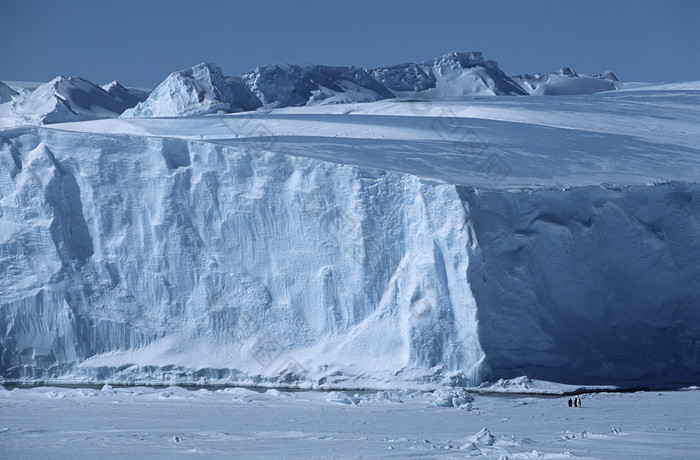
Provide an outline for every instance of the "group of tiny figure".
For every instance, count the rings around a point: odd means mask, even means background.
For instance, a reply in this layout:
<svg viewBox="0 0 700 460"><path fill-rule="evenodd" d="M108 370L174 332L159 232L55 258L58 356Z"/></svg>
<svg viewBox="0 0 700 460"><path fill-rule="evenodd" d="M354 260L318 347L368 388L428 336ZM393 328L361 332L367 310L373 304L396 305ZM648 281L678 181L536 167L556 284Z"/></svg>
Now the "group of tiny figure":
<svg viewBox="0 0 700 460"><path fill-rule="evenodd" d="M577 396L572 400L570 397L568 401L568 406L571 407L579 407L580 409L581 405L581 400L579 396Z"/></svg>

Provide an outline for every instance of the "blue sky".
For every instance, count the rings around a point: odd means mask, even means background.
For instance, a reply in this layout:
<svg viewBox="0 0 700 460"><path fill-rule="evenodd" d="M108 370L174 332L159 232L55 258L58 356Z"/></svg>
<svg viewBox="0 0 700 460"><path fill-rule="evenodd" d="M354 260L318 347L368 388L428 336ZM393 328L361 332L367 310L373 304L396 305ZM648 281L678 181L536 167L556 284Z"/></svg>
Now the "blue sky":
<svg viewBox="0 0 700 460"><path fill-rule="evenodd" d="M366 67L425 60L452 51L483 51L487 58L497 60L507 74L546 72L566 65L586 74L612 70L624 81L673 81L700 80L700 2L695 0L648 1L644 0L470 1L356 0L352 1L270 0L242 1L202 0L130 0L108 1L80 0L0 0L0 80L46 81L58 75L79 75L99 84L116 79L130 86L154 87L170 73L206 60L218 63L226 74L242 73L259 65L280 62L309 62L333 65L356 65Z"/></svg>

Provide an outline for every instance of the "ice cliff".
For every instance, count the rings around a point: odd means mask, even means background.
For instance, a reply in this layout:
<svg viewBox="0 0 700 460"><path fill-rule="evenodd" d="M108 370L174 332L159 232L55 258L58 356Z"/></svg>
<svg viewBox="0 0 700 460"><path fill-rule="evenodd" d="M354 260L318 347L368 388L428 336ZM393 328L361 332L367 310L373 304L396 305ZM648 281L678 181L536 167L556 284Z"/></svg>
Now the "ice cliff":
<svg viewBox="0 0 700 460"><path fill-rule="evenodd" d="M219 378L254 382L312 376L315 381L344 381L365 373L363 384L381 384L403 374L420 379L447 371L470 373L482 356L475 336L474 303L466 277L469 246L467 217L455 187L425 184L413 177L318 161L183 141L20 131L3 147L4 172L0 188L3 198L2 283L0 315L0 360L3 378L46 378L70 375L79 378L158 379L184 368L182 379Z"/></svg>
<svg viewBox="0 0 700 460"><path fill-rule="evenodd" d="M665 384L697 380L700 376L700 284L695 281L700 273L700 185L685 183L667 183L651 187L639 186L620 188L587 187L564 191L541 191L517 194L459 190L471 211L476 238L481 244L470 260L470 285L476 298L481 344L486 355L485 366L497 379L536 374L540 379L576 383Z"/></svg>
<svg viewBox="0 0 700 460"><path fill-rule="evenodd" d="M662 385L698 382L700 373L700 188L696 181L700 160L697 144L698 90L609 92L587 98L487 98L440 102L384 100L367 104L305 107L262 113L183 118L126 118L7 129L0 132L0 380L214 383L360 388L435 387L444 384L477 385L484 381L520 376L578 384ZM191 99L208 105L212 94L194 92ZM208 66L200 76L217 81Z"/></svg>

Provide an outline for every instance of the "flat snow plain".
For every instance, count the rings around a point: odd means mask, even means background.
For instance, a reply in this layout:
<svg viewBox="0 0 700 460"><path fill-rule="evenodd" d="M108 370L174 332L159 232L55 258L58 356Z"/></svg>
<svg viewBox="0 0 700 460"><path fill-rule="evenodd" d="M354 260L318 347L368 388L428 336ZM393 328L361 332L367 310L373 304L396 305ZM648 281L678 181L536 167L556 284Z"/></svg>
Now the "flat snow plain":
<svg viewBox="0 0 700 460"><path fill-rule="evenodd" d="M582 408L568 408L568 396L476 395L473 403L462 408L436 406L432 393L413 392L345 394L334 392L282 392L270 389L263 393L241 388L187 390L182 388L106 387L101 389L44 387L8 390L0 386L0 458L10 458L276 458L465 458L469 457L523 459L537 458L624 459L636 458L697 459L700 448L700 420L691 408L700 405L700 391L582 394Z"/></svg>
<svg viewBox="0 0 700 460"><path fill-rule="evenodd" d="M493 189L567 188L594 185L645 185L673 180L695 182L700 164L697 153L697 122L700 81L681 86L654 86L582 96L544 97L468 97L434 100L392 100L370 103L327 105L198 117L150 118L124 118L53 124L43 129L87 134L171 138L220 144L235 148L262 150L379 170L410 174L425 180ZM501 168L477 167L486 157L497 160Z"/></svg>

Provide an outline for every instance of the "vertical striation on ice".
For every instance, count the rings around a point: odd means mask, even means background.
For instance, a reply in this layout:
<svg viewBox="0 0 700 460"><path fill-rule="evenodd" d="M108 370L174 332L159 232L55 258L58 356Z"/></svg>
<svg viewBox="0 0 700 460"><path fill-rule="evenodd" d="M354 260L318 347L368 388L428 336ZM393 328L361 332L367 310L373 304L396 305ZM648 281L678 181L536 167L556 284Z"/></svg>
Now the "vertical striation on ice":
<svg viewBox="0 0 700 460"><path fill-rule="evenodd" d="M14 149L20 152L22 165L9 170L1 182L3 225L16 230L0 243L3 287L0 323L0 365L4 378L107 378L125 381L157 380L174 371L183 380L227 378L241 382L270 382L292 378L289 384L388 385L396 381L435 382L447 378L476 384L482 352L476 335L475 306L467 278L469 218L453 185L428 184L415 177L272 153L169 139L89 135L29 130L7 144L3 159ZM30 237L28 249L20 245Z"/></svg>
<svg viewBox="0 0 700 460"><path fill-rule="evenodd" d="M484 374L492 379L509 378L525 375L535 378L569 383L637 385L695 381L700 375L700 285L696 281L700 274L700 188L697 184L666 183L653 186L633 186L622 188L585 187L564 191L545 190L522 193L495 192L460 189L460 194L470 207L478 248L470 262L470 283L478 306L479 338L486 354Z"/></svg>

